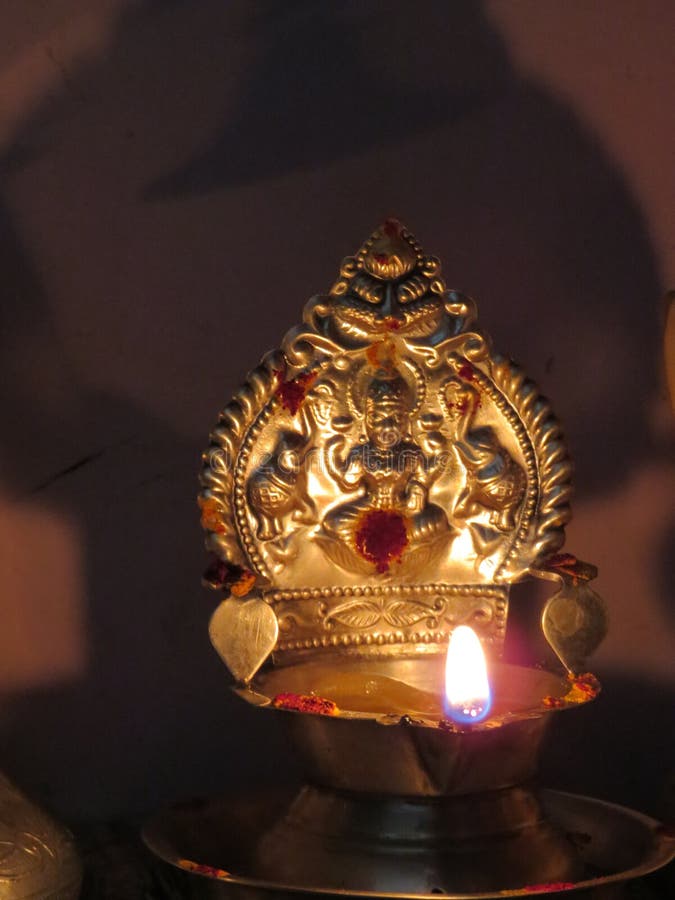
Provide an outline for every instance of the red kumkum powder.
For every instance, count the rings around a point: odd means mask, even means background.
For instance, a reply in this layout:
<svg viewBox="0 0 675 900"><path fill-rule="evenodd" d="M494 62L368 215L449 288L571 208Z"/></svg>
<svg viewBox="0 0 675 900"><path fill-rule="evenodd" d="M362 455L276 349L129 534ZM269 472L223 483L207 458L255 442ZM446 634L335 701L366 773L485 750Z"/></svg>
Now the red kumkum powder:
<svg viewBox="0 0 675 900"><path fill-rule="evenodd" d="M317 377L317 372L309 372L298 375L295 379L287 381L282 381L277 389L276 394L280 401L281 405L293 415L297 413L305 399L308 391ZM282 370L275 370L275 374L281 379L283 376Z"/></svg>
<svg viewBox="0 0 675 900"><path fill-rule="evenodd" d="M467 381L471 381L475 380L475 372L473 367L469 362L465 362L459 366L458 371L458 375L463 379Z"/></svg>
<svg viewBox="0 0 675 900"><path fill-rule="evenodd" d="M573 555L569 553L564 552L549 556L546 560L547 565L558 568L573 568L578 562L577 558Z"/></svg>
<svg viewBox="0 0 675 900"><path fill-rule="evenodd" d="M313 695L304 695L292 693L282 693L275 696L272 701L273 706L277 708L321 715L332 716L338 715L339 711L337 705L333 701Z"/></svg>
<svg viewBox="0 0 675 900"><path fill-rule="evenodd" d="M577 585L579 581L589 581L594 579L597 575L597 568L591 564L580 561L574 555L567 553L560 553L548 557L545 561L545 566L556 569L572 578L574 584Z"/></svg>
<svg viewBox="0 0 675 900"><path fill-rule="evenodd" d="M387 510L372 510L364 514L355 533L356 548L363 557L374 564L377 572L382 574L388 571L391 563L400 559L408 543L408 538L405 518L398 512Z"/></svg>

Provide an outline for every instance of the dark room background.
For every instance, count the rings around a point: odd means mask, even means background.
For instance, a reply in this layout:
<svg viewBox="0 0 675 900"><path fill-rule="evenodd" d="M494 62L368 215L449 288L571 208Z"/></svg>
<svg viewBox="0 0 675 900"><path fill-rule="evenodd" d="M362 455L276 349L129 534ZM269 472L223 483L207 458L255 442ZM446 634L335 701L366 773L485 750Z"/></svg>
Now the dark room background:
<svg viewBox="0 0 675 900"><path fill-rule="evenodd" d="M41 801L69 819L142 813L175 798L292 776L295 764L272 717L258 715L229 694L227 672L208 644L207 621L217 599L199 585L205 559L195 500L200 453L218 413L248 368L297 320L307 297L330 287L340 263L386 215L397 215L443 263L446 282L477 297L482 325L537 380L565 424L576 465L577 499L567 547L600 567L599 589L610 604L613 630L593 662L606 688L597 703L556 725L544 768L548 782L614 799L665 817L673 807L674 609L672 601L673 489L671 419L662 364L664 295L675 279L672 86L675 82L675 6L667 0L490 0L486 2L328 2L285 0L60 0L1 3L0 24L0 766Z"/></svg>

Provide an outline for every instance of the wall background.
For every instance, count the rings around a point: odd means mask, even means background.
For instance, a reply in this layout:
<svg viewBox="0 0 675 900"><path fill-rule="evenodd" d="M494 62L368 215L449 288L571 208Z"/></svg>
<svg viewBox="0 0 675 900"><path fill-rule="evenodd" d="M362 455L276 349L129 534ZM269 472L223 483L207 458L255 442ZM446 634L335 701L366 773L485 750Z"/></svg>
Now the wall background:
<svg viewBox="0 0 675 900"><path fill-rule="evenodd" d="M546 780L667 815L672 803L674 659L672 586L673 488L670 414L662 376L663 295L675 280L672 84L675 80L675 7L666 0L503 0L418 4L413 21L406 2L360 3L81 0L0 2L0 392L4 417L0 441L0 746L2 767L67 818L143 812L175 797L291 775L294 763L272 718L253 715L228 694L225 671L208 644L206 626L215 598L199 587L204 558L194 499L198 458L217 413L248 368L296 319L308 295L329 288L339 264L386 214L397 214L442 261L448 283L477 296L483 324L555 401L577 463L577 499L567 547L600 566L599 588L612 606L612 633L593 661L607 688L594 707L556 726L547 758ZM514 623L512 653L522 653L523 631ZM519 612L534 615L534 601L524 596Z"/></svg>

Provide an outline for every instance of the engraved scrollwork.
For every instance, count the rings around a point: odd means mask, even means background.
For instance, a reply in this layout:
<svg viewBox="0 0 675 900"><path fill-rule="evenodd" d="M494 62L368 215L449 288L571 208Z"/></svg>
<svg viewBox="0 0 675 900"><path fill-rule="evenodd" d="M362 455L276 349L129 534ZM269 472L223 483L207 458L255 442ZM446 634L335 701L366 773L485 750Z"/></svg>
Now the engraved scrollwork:
<svg viewBox="0 0 675 900"><path fill-rule="evenodd" d="M422 357L426 368L432 370L445 366L459 354L473 362L478 362L487 358L489 350L488 343L485 337L477 332L465 332L445 338L440 344L423 344L405 340L404 344L409 353Z"/></svg>
<svg viewBox="0 0 675 900"><path fill-rule="evenodd" d="M479 630L485 629L493 620L495 616L495 612L494 607L487 603L483 603L479 607L463 611L447 617L447 621L453 628L465 624L471 624Z"/></svg>
<svg viewBox="0 0 675 900"><path fill-rule="evenodd" d="M564 441L560 424L555 417L548 401L540 395L536 386L514 362L497 355L491 364L491 374L496 386L512 405L531 442L537 469L538 491L534 532L526 545L526 539L530 538L528 530L523 532L507 557L504 568L504 577L518 577L530 565L559 549L564 543L564 528L571 516L570 500L572 492L572 466Z"/></svg>
<svg viewBox="0 0 675 900"><path fill-rule="evenodd" d="M385 596L352 598L329 609L324 606L323 628L330 629L335 623L357 630L368 629L383 622L395 628L404 628L426 620L427 627L436 627L437 618L444 612L447 602L445 598L437 598L431 605L418 598L393 598Z"/></svg>
<svg viewBox="0 0 675 900"><path fill-rule="evenodd" d="M429 606L414 599L396 599L389 602L385 609L385 619L389 625L396 627L406 627L425 620L426 627L431 629L438 627L438 619L444 611L447 603L446 598L438 598Z"/></svg>
<svg viewBox="0 0 675 900"><path fill-rule="evenodd" d="M330 357L343 351L341 345L327 336L308 331L300 327L289 330L282 343L282 348L287 365L296 369L316 365L322 357Z"/></svg>
<svg viewBox="0 0 675 900"><path fill-rule="evenodd" d="M350 347L363 346L379 336L395 333L407 339L419 341L425 346L439 342L445 336L455 335L467 329L475 319L475 305L471 299L453 291L447 291L440 275L440 264L434 257L426 256L414 236L397 221L390 219L366 241L356 256L345 261L338 280L333 287L323 315L317 315L314 308L312 320L319 332L338 336L341 343Z"/></svg>
<svg viewBox="0 0 675 900"><path fill-rule="evenodd" d="M81 880L81 868L71 833L58 825L41 810L28 800L0 773L0 896L10 898L21 898L73 900L79 895Z"/></svg>
<svg viewBox="0 0 675 900"><path fill-rule="evenodd" d="M283 630L278 650L280 659L285 654L334 646L346 647L393 646L391 652L400 653L405 643L444 644L457 624L470 624L486 643L499 648L503 639L507 606L507 589L502 587L477 588L453 586L411 586L375 590L359 589L357 593L335 589L327 596L327 590L318 592L326 596L314 597L301 590L270 594Z"/></svg>
<svg viewBox="0 0 675 900"><path fill-rule="evenodd" d="M333 431L332 421L338 407L337 395L339 391L339 387L335 380L328 377L319 377L313 384L307 395L306 401L301 410L303 419L303 430L309 440L318 433Z"/></svg>
<svg viewBox="0 0 675 900"><path fill-rule="evenodd" d="M249 374L244 385L220 415L218 424L212 433L209 447L203 456L203 466L200 478L202 487L201 504L203 510L205 504L213 515L201 519L208 534L207 545L222 558L234 565L241 565L247 562L245 551L240 542L235 523L235 499L234 480L235 462L251 425L271 398L278 384L278 373L285 369L285 362L279 351L273 351L264 357L260 365Z"/></svg>
<svg viewBox="0 0 675 900"><path fill-rule="evenodd" d="M298 620L296 616L291 613L287 613L278 617L279 630L281 634L286 634L290 632L298 626Z"/></svg>
<svg viewBox="0 0 675 900"><path fill-rule="evenodd" d="M383 614L382 602L378 599L360 598L347 601L339 606L334 607L322 622L323 628L329 628L334 624L341 624L357 630L369 628L379 623Z"/></svg>

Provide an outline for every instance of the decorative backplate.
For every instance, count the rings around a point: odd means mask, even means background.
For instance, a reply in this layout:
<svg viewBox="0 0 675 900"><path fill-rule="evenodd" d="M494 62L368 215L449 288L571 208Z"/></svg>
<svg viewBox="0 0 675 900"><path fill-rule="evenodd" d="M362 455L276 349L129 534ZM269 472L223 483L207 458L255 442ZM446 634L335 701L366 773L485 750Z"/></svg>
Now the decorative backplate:
<svg viewBox="0 0 675 900"><path fill-rule="evenodd" d="M476 308L471 298L445 288L438 260L425 254L411 233L395 220L387 220L343 266L330 294L313 297L304 308L303 323L286 334L280 350L268 353L221 415L204 458L200 506L214 560L205 577L209 584L242 598L254 592L274 608L280 625L275 661L324 650L357 653L438 651L458 622L471 622L485 641L499 648L503 639L509 585L561 548L569 515L570 464L558 425L545 399L512 361L491 352L488 338L476 328Z"/></svg>

